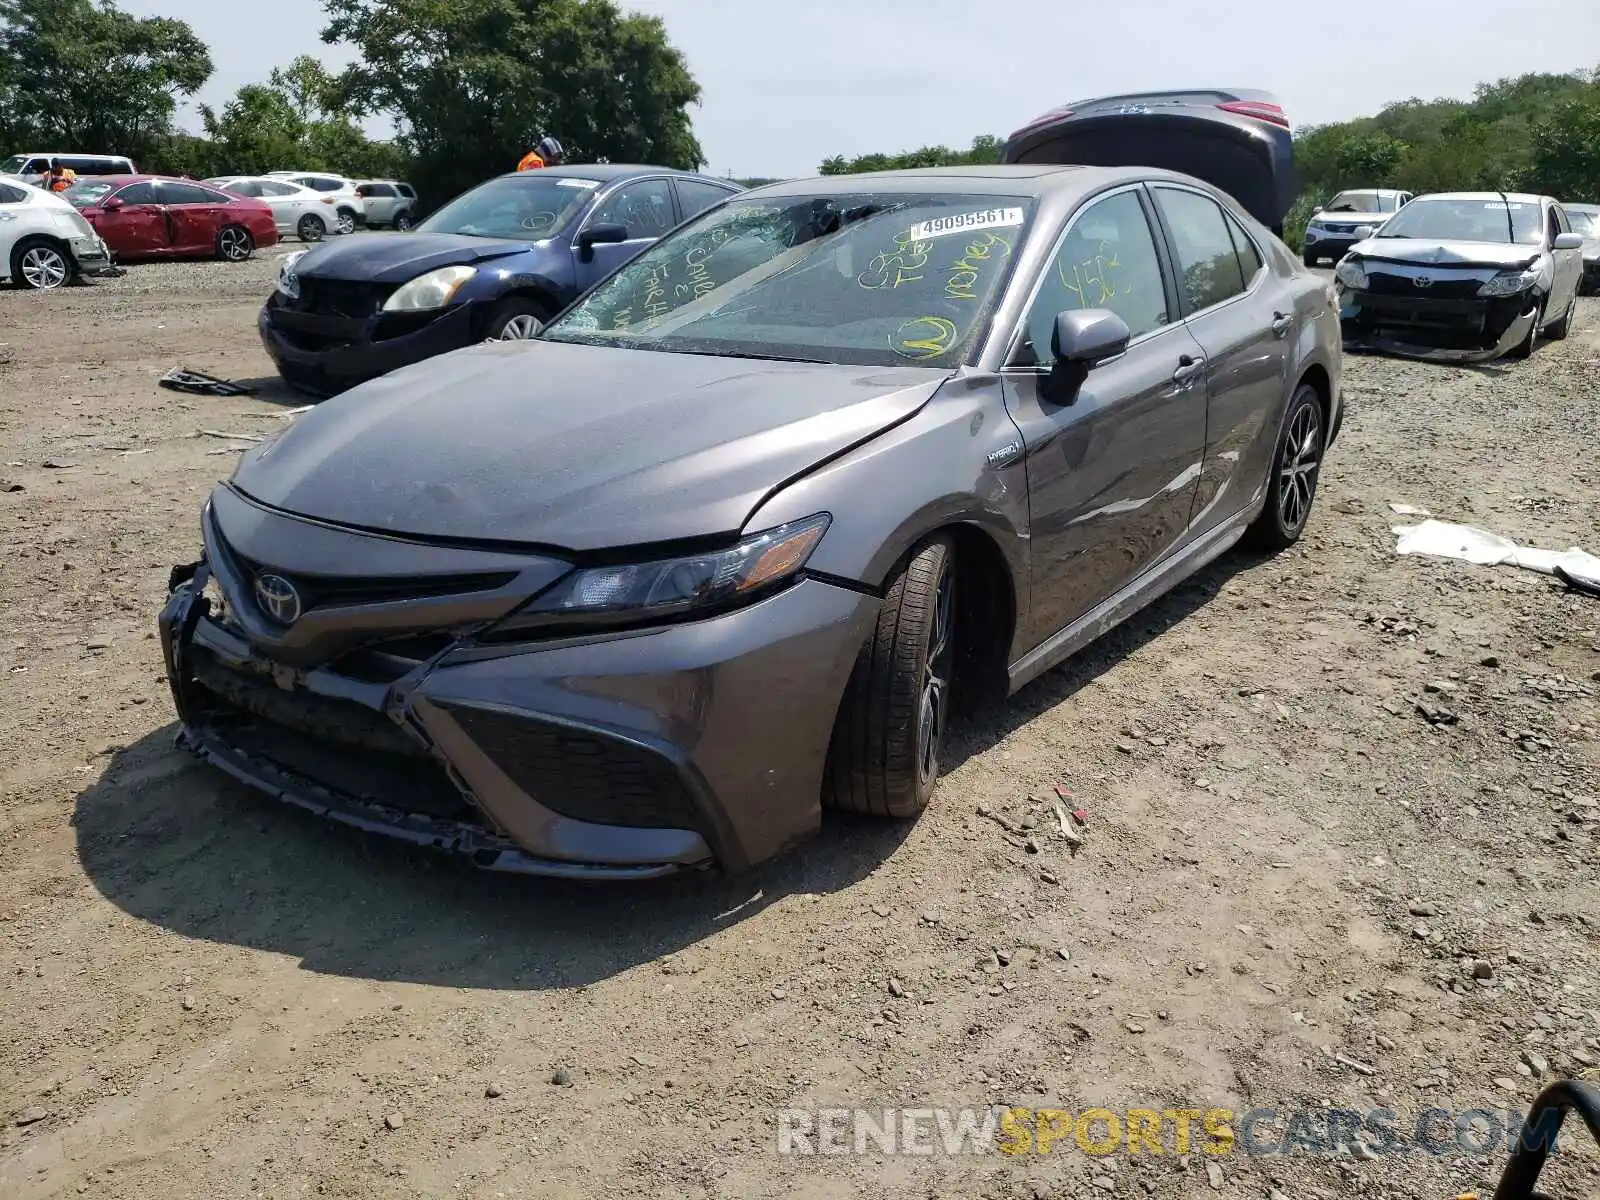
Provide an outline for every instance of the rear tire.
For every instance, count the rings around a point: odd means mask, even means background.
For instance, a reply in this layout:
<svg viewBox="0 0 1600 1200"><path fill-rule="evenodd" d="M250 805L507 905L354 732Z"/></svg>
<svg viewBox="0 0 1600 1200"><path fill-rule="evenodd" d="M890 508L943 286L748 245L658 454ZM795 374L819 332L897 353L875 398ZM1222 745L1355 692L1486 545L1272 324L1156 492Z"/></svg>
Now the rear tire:
<svg viewBox="0 0 1600 1200"><path fill-rule="evenodd" d="M352 209L339 209L337 213L337 232L342 235L347 235L353 233L357 227L356 215Z"/></svg>
<svg viewBox="0 0 1600 1200"><path fill-rule="evenodd" d="M297 225L296 230L298 238L303 242L313 243L323 240L328 231L326 222L318 215L313 213L303 215Z"/></svg>
<svg viewBox="0 0 1600 1200"><path fill-rule="evenodd" d="M957 579L954 545L947 537L937 537L920 546L892 580L872 632L858 654L836 718L824 776L823 803L830 808L871 815L907 818L921 814L933 794L948 724L954 656L953 623Z"/></svg>
<svg viewBox="0 0 1600 1200"><path fill-rule="evenodd" d="M227 225L219 232L216 247L217 257L224 261L236 263L247 261L253 253L255 247L254 238L247 229L239 225Z"/></svg>
<svg viewBox="0 0 1600 1200"><path fill-rule="evenodd" d="M413 221L409 212L402 212L395 217L393 224L393 228L397 231L409 231L412 227Z"/></svg>
<svg viewBox="0 0 1600 1200"><path fill-rule="evenodd" d="M1290 547L1300 539L1310 515L1314 501L1327 439L1326 425L1320 396L1310 384L1301 383L1293 396L1273 459L1265 508L1247 532L1247 541L1260 550L1274 553Z"/></svg>
<svg viewBox="0 0 1600 1200"><path fill-rule="evenodd" d="M13 249L10 267L10 276L14 285L31 290L53 290L67 285L76 277L77 271L71 256L59 245L48 239L35 237L22 240Z"/></svg>

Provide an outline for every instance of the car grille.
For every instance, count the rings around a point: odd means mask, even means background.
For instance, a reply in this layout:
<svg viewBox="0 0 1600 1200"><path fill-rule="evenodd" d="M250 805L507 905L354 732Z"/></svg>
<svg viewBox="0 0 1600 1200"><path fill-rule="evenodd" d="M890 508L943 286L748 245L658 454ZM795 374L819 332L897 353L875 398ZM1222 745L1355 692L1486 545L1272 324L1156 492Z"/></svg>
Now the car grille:
<svg viewBox="0 0 1600 1200"><path fill-rule="evenodd" d="M1354 224L1336 223L1324 223L1322 227L1328 233L1343 235L1350 235L1354 233L1358 226Z"/></svg>
<svg viewBox="0 0 1600 1200"><path fill-rule="evenodd" d="M229 669L204 656L196 656L192 676L208 697L205 725L235 750L269 763L283 773L327 791L333 799L344 798L430 816L469 822L477 821L477 811L425 748L386 717L361 705L301 691L284 692L269 681Z"/></svg>
<svg viewBox="0 0 1600 1200"><path fill-rule="evenodd" d="M242 556L230 546L229 550L236 562L252 578L263 573L275 574L289 581L300 596L303 612L323 608L388 603L482 593L504 587L516 578L516 572L484 572L452 575L355 577L311 575L284 571Z"/></svg>
<svg viewBox="0 0 1600 1200"><path fill-rule="evenodd" d="M294 311L362 320L376 315L397 288L393 285L300 276L300 297L289 305Z"/></svg>
<svg viewBox="0 0 1600 1200"><path fill-rule="evenodd" d="M704 832L705 823L676 768L667 759L647 749L604 735L523 716L449 704L446 708L470 738L521 788L546 808L576 820L617 826L689 829Z"/></svg>
<svg viewBox="0 0 1600 1200"><path fill-rule="evenodd" d="M1431 283L1426 287L1417 287L1414 276L1375 271L1369 266L1367 270L1368 285L1366 290L1371 294L1381 296L1403 296L1415 300L1476 300L1483 280L1470 277L1456 277L1446 274L1427 276Z"/></svg>

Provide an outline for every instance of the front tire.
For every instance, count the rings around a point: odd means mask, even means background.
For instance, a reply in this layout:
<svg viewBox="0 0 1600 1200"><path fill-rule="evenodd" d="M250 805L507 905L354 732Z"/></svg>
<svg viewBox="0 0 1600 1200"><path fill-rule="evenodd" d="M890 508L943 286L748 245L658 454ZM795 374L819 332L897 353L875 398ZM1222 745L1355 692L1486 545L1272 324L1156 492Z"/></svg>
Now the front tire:
<svg viewBox="0 0 1600 1200"><path fill-rule="evenodd" d="M1531 356L1536 346L1540 333L1540 327L1544 320L1544 308L1546 301L1540 300L1532 325L1525 338L1507 353L1507 357L1520 360L1526 360Z"/></svg>
<svg viewBox="0 0 1600 1200"><path fill-rule="evenodd" d="M340 209L337 213L337 232L342 235L347 235L352 233L356 230L357 222L355 213L349 209Z"/></svg>
<svg viewBox="0 0 1600 1200"><path fill-rule="evenodd" d="M327 235L327 224L319 215L312 213L303 215L297 225L296 230L298 238L303 242L311 243L320 242Z"/></svg>
<svg viewBox="0 0 1600 1200"><path fill-rule="evenodd" d="M823 803L831 808L870 815L909 818L925 810L936 785L949 716L954 655L954 597L957 580L954 546L948 538L936 537L920 546L892 580L874 629L859 652L837 715L824 776Z"/></svg>
<svg viewBox="0 0 1600 1200"><path fill-rule="evenodd" d="M217 257L223 261L238 263L248 260L254 252L254 239L248 230L238 225L227 225L219 232L216 247Z"/></svg>
<svg viewBox="0 0 1600 1200"><path fill-rule="evenodd" d="M1325 420L1320 396L1310 384L1301 383L1293 396L1274 457L1265 508L1248 531L1248 540L1259 549L1269 552L1281 551L1296 543L1302 535L1314 502L1326 440Z"/></svg>
<svg viewBox="0 0 1600 1200"><path fill-rule="evenodd" d="M10 274L15 285L32 290L55 290L71 282L76 273L75 265L65 250L50 240L35 238L23 240L13 250Z"/></svg>
<svg viewBox="0 0 1600 1200"><path fill-rule="evenodd" d="M527 340L535 337L550 320L551 314L546 306L526 297L514 296L503 301L493 310L486 327L485 336L487 340Z"/></svg>
<svg viewBox="0 0 1600 1200"><path fill-rule="evenodd" d="M412 227L413 221L409 212L402 212L395 217L393 224L393 228L397 231L409 231Z"/></svg>
<svg viewBox="0 0 1600 1200"><path fill-rule="evenodd" d="M1550 340L1557 341L1565 339L1570 331L1577 304L1577 295L1575 291L1563 316L1546 329L1545 334Z"/></svg>

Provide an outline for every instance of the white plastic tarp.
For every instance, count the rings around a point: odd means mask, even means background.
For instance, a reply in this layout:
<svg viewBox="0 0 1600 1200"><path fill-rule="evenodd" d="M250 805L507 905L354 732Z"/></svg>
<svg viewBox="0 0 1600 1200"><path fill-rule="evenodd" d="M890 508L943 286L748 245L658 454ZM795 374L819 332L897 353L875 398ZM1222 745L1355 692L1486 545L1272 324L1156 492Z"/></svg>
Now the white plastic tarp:
<svg viewBox="0 0 1600 1200"><path fill-rule="evenodd" d="M1573 579L1600 587L1600 558L1574 547L1562 552L1521 546L1508 538L1473 527L1430 519L1413 526L1395 526L1392 530L1398 537L1397 553L1452 558L1480 565L1508 565L1552 575L1560 568Z"/></svg>

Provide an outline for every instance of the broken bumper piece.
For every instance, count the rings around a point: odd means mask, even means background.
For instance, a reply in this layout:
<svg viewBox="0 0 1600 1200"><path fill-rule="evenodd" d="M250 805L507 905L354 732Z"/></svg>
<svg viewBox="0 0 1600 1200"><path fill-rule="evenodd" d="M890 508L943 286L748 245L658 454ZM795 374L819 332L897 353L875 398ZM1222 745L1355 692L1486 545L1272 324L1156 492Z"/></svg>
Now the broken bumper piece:
<svg viewBox="0 0 1600 1200"><path fill-rule="evenodd" d="M1538 317L1538 306L1529 304L1527 296L1485 300L1469 299L1444 301L1377 295L1345 289L1340 296L1343 339L1346 349L1372 351L1428 361L1468 364L1495 360L1505 355L1525 340Z"/></svg>
<svg viewBox="0 0 1600 1200"><path fill-rule="evenodd" d="M878 603L872 597L806 579L762 601L700 621L604 635L509 643L488 641L482 631L403 639L407 648L374 650L379 607L392 619L395 602L355 609L350 621L365 635L359 650L285 654L248 633L255 568L231 552L208 508L205 560L173 571L159 632L184 748L264 793L338 822L462 856L484 869L576 878L642 879L713 866L736 873L806 838L820 823L820 790L834 713L814 697L840 694ZM336 534L308 525L303 548Z"/></svg>

